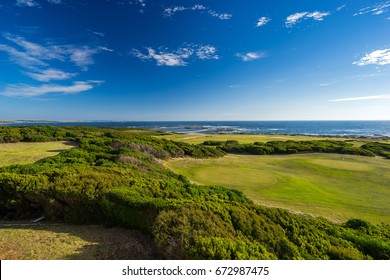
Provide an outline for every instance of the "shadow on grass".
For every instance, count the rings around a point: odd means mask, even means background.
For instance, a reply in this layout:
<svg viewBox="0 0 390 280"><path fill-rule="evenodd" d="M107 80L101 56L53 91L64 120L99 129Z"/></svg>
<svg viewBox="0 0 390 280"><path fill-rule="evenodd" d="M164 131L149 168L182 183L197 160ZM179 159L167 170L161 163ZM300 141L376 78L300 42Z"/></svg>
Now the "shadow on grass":
<svg viewBox="0 0 390 280"><path fill-rule="evenodd" d="M0 259L18 260L19 259L32 259L36 260L51 259L74 260L149 260L160 259L152 236L145 232L138 230L130 230L118 228L108 228L96 225L44 224L12 223L0 223Z"/></svg>

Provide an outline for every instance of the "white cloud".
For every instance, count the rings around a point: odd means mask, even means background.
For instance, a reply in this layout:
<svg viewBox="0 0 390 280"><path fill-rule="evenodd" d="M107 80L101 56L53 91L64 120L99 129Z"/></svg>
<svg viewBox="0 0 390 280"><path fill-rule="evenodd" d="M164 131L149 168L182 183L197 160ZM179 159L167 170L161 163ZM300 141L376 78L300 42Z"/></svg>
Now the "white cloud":
<svg viewBox="0 0 390 280"><path fill-rule="evenodd" d="M325 17L331 15L331 13L329 12L322 12L317 11L313 12L306 12L296 13L291 15L287 17L285 23L286 27L290 28L296 24L302 21L302 20L311 19L318 21L322 21L324 18Z"/></svg>
<svg viewBox="0 0 390 280"><path fill-rule="evenodd" d="M257 27L261 27L267 24L271 19L266 17L262 17L260 18L259 18L257 23L256 25Z"/></svg>
<svg viewBox="0 0 390 280"><path fill-rule="evenodd" d="M300 20L304 18L308 13L309 12L303 12L299 13L296 13L289 16L286 19L285 25L288 27L292 27L295 24Z"/></svg>
<svg viewBox="0 0 390 280"><path fill-rule="evenodd" d="M148 54L146 55L142 54L139 50L133 50L133 55L141 59L148 59L146 60L152 59L156 60L158 66L185 66L188 64L183 60L189 57L192 53L181 50L176 53L162 52L155 53L157 52L155 50L151 48L147 48Z"/></svg>
<svg viewBox="0 0 390 280"><path fill-rule="evenodd" d="M219 59L219 56L215 54L216 52L216 48L212 46L208 45L204 46L200 46L196 51L196 54L199 59Z"/></svg>
<svg viewBox="0 0 390 280"><path fill-rule="evenodd" d="M190 11L205 11L213 17L215 17L221 20L227 20L231 18L232 16L231 14L223 13L219 13L213 10L209 9L202 5L198 4L195 5L190 7L178 6L171 7L167 8L164 9L163 14L166 17L170 17L179 12Z"/></svg>
<svg viewBox="0 0 390 280"><path fill-rule="evenodd" d="M19 6L24 7L22 6L29 7L34 7L39 6L39 4L33 0L16 0L16 5Z"/></svg>
<svg viewBox="0 0 390 280"><path fill-rule="evenodd" d="M130 53L134 56L142 60L155 60L159 66L187 66L189 61L185 61L193 57L203 60L208 59L219 59L218 55L216 55L216 51L215 47L208 45L203 46L193 45L188 45L175 51L168 51L165 49L161 51L157 51L152 48L147 48L147 54L143 54L142 52L137 49L132 49L134 50Z"/></svg>
<svg viewBox="0 0 390 280"><path fill-rule="evenodd" d="M362 66L371 65L369 64L381 65L385 65L390 64L390 49L384 49L382 50L377 50L365 55L365 56L358 61L352 63L355 65Z"/></svg>
<svg viewBox="0 0 390 280"><path fill-rule="evenodd" d="M329 100L329 102L339 102L354 101L367 100L384 99L390 99L390 94L386 94L382 95L375 95L369 96L357 97L347 98L337 99Z"/></svg>
<svg viewBox="0 0 390 280"><path fill-rule="evenodd" d="M359 10L359 12L355 13L354 16L362 15L366 14L379 15L385 13L389 10L390 6L390 1L386 1L372 6L369 6Z"/></svg>
<svg viewBox="0 0 390 280"><path fill-rule="evenodd" d="M12 85L7 86L0 94L1 95L9 97L24 98L32 98L42 96L49 94L76 94L87 91L93 89L95 84L99 84L103 82L100 81L78 81L71 84L73 85L67 86L51 84L47 85L48 84L38 86L34 86L22 84Z"/></svg>
<svg viewBox="0 0 390 280"><path fill-rule="evenodd" d="M39 70L38 73L28 72L24 73L28 76L38 81L44 82L48 82L52 80L64 80L72 78L77 75L74 73L68 73L61 70L51 69L47 69L45 70Z"/></svg>
<svg viewBox="0 0 390 280"><path fill-rule="evenodd" d="M249 52L244 54L240 53L237 53L236 56L240 58L241 58L242 61L246 62L255 60L260 59L266 57L266 54L263 52Z"/></svg>

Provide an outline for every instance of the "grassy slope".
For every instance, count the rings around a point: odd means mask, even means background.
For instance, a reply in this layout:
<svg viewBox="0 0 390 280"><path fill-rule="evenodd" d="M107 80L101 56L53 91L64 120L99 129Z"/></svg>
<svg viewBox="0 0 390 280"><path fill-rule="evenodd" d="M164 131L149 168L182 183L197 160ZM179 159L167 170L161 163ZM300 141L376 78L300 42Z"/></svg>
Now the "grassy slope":
<svg viewBox="0 0 390 280"><path fill-rule="evenodd" d="M146 234L136 230L128 230L116 228L112 228L108 229L101 226L87 225L80 226L61 224L49 225L45 224L41 225L27 226L4 226L4 224L0 224L0 259L15 260L28 259L41 260L50 259L48 260L80 259L85 260L108 259L153 259L158 258L154 247L152 238Z"/></svg>
<svg viewBox="0 0 390 280"><path fill-rule="evenodd" d="M0 166L4 166L14 164L24 164L33 163L42 159L56 155L63 150L69 149L74 147L74 143L64 142L55 142L33 143L18 143L0 144Z"/></svg>
<svg viewBox="0 0 390 280"><path fill-rule="evenodd" d="M166 165L176 172L186 176L191 180L199 184L216 185L221 185L241 190L254 201L269 206L278 207L315 215L320 215L335 221L344 221L349 218L362 218L375 223L384 222L390 224L390 161L380 158L374 158L329 154L300 154L302 155L264 156L230 155L223 158L198 160L194 159L186 159L170 161Z"/></svg>

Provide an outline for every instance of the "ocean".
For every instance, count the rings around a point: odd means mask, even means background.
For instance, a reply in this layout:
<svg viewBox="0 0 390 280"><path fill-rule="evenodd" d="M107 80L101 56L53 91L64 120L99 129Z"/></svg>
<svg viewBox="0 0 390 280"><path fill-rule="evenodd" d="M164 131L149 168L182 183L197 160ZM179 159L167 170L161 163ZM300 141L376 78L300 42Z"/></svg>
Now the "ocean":
<svg viewBox="0 0 390 280"><path fill-rule="evenodd" d="M15 121L0 123L0 125L7 126L29 126L33 125L78 126L93 126L112 127L145 128L169 131L183 133L225 134L275 134L298 135L351 136L356 137L390 137L390 121L157 121L143 122L133 121L129 122L121 121L94 121L72 122L33 121L32 121Z"/></svg>

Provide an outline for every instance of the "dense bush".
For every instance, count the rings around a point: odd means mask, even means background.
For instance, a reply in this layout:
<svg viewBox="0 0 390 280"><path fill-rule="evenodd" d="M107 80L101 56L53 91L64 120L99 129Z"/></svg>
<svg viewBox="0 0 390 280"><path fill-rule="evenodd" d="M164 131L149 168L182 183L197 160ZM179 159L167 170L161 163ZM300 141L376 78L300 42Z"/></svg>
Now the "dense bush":
<svg viewBox="0 0 390 280"><path fill-rule="evenodd" d="M263 142L255 142L252 144L240 144L239 142L232 140L226 141L206 141L202 144L205 146L214 146L218 149L227 153L248 154L258 155L277 154L284 154L307 153L311 152L322 153L333 153L357 155L368 156L372 156L379 155L386 156L386 152L390 152L382 148L378 149L369 148L365 146L359 147L354 147L353 144L346 141L332 140L291 141L270 141L265 143Z"/></svg>

